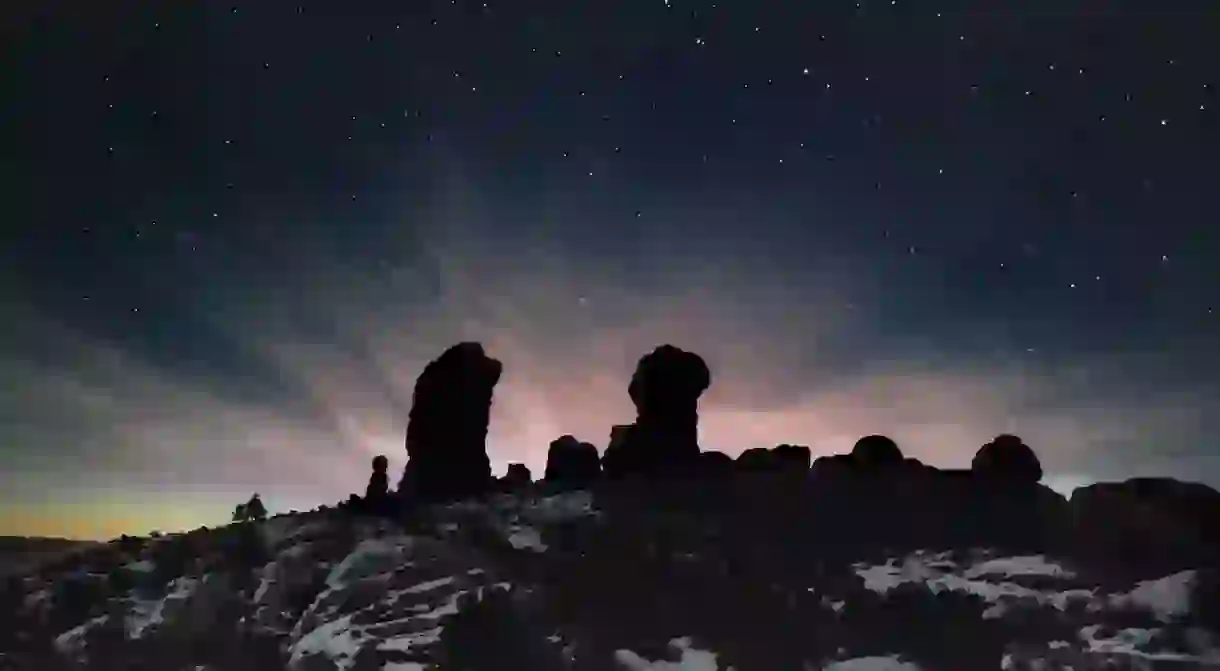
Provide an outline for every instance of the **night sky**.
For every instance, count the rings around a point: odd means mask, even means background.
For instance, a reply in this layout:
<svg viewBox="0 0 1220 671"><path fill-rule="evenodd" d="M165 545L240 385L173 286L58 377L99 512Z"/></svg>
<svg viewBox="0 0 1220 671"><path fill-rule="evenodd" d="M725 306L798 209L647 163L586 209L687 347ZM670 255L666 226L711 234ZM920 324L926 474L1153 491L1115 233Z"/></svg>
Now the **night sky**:
<svg viewBox="0 0 1220 671"><path fill-rule="evenodd" d="M504 363L488 441L494 471L521 460L541 474L549 441L567 432L605 448L611 426L635 416L626 389L637 358L665 341L702 354L714 373L701 405L701 445L729 453L786 442L809 444L816 455L847 451L860 435L885 432L926 463L959 468L994 434L1015 431L1038 451L1053 487L1156 473L1220 484L1220 19L1213 2L1033 2L584 0L479 1L23 2L3 8L0 282L0 533L98 537L224 523L235 504L258 490L273 511L332 503L365 486L371 457L382 452L400 473L412 386L423 365L457 340L477 340Z"/></svg>

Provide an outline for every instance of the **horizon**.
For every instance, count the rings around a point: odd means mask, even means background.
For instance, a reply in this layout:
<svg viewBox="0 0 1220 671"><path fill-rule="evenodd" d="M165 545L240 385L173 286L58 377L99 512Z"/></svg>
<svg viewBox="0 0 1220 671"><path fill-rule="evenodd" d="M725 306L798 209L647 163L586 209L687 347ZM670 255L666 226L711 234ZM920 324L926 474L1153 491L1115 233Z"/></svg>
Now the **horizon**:
<svg viewBox="0 0 1220 671"><path fill-rule="evenodd" d="M41 534L35 535L12 533L0 527L0 537L9 537L53 540L106 542L122 536L147 536L154 531L165 534L185 533L204 526L214 528L231 524L233 508L250 496L238 494L229 504L221 502L205 506L197 512L197 516L179 517L182 526L156 526L140 529L141 522L120 523L116 525L114 521L135 518L147 504L138 500L113 506L127 514L106 513L101 521L89 525L90 516L78 514L43 518L32 524L8 515L0 515L13 530L32 529L70 529L86 521L74 535ZM298 498L267 497L262 491L258 492L267 508L269 518L279 515L308 512L324 505L332 507L347 497L330 500ZM1099 481L1072 475L1060 475L1051 473L1044 476L1041 483L1069 499L1073 490ZM502 475L508 464L493 463L493 475ZM545 468L544 464L528 465L532 473L539 474ZM940 468L953 467L941 464L928 464ZM814 452L813 459L826 455ZM90 503L91 509L99 504ZM392 466L389 473L395 473Z"/></svg>
<svg viewBox="0 0 1220 671"><path fill-rule="evenodd" d="M179 528L154 527L141 531L132 526L115 527L117 532L100 532L108 526L99 525L86 527L97 530L96 534L88 531L81 532L90 535L26 535L0 532L0 538L22 538L30 540L97 542L105 543L123 536L146 537L154 532L167 535L191 532L204 526L213 529L231 524L232 508L224 512L219 508L224 504L218 504L216 511L209 510L198 519L199 523ZM1083 483L1076 477L1048 475L1044 477L1042 483L1069 499L1073 490L1091 483ZM308 505L268 506L268 519L281 515L300 514L307 513L323 505L332 507L340 501L323 501ZM54 523L48 524L46 520L40 520L35 528L57 528ZM19 530L24 527L19 524L12 528ZM61 528L70 528L61 524ZM240 498L234 506L241 502Z"/></svg>

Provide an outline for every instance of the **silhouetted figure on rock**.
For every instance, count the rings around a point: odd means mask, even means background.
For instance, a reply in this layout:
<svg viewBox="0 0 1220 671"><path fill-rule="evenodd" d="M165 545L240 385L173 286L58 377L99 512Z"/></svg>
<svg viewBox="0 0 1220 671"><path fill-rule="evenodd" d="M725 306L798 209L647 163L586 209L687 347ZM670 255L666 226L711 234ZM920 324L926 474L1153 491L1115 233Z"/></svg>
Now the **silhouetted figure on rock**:
<svg viewBox="0 0 1220 671"><path fill-rule="evenodd" d="M704 360L696 354L668 345L662 345L640 359L628 389L631 398L637 409L636 421L616 447L614 439L603 460L603 470L608 476L643 475L674 476L693 473L699 453L697 433L698 421L698 398L711 385L711 374Z"/></svg>
<svg viewBox="0 0 1220 671"><path fill-rule="evenodd" d="M546 468L544 477L547 482L563 487L571 487L576 488L588 486L597 480L601 472L601 461L596 447L590 443L580 441L570 435L564 435L551 443L548 450Z"/></svg>
<svg viewBox="0 0 1220 671"><path fill-rule="evenodd" d="M995 482L1001 482L1013 484L1034 484L1041 480L1043 473L1039 460L1031 448L1018 437L1013 435L1003 434L981 447L972 460L971 469L977 476Z"/></svg>
<svg viewBox="0 0 1220 671"><path fill-rule="evenodd" d="M464 342L450 348L426 366L416 382L407 430L406 445L409 459L399 489L402 498L424 502L456 500L485 493L493 480L485 446L494 389L502 373L502 363L486 355L481 345L473 342Z"/></svg>
<svg viewBox="0 0 1220 671"><path fill-rule="evenodd" d="M897 444L890 438L880 435L870 435L862 438L855 443L851 453L852 460L856 468L861 472L875 472L894 469L903 463L904 457Z"/></svg>

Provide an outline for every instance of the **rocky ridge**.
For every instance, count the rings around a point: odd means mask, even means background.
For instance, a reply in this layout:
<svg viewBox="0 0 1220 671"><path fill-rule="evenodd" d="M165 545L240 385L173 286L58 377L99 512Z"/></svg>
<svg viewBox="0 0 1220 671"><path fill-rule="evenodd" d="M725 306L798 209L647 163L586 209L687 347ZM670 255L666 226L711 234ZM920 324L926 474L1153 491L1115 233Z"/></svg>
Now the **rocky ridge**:
<svg viewBox="0 0 1220 671"><path fill-rule="evenodd" d="M1104 566L1046 553L1016 554L988 547L840 547L808 562L800 549L818 538L791 539L783 546L728 522L725 513L710 514L692 495L658 497L619 484L550 495L535 490L431 507L406 523L323 510L154 539L127 539L19 579L19 599L6 624L0 669L272 669L313 670L538 669L746 671L757 669L1098 669L1197 668L1220 664L1214 626L1200 600L1215 593L1215 569L1204 567L1151 576L1130 576L1123 566Z"/></svg>

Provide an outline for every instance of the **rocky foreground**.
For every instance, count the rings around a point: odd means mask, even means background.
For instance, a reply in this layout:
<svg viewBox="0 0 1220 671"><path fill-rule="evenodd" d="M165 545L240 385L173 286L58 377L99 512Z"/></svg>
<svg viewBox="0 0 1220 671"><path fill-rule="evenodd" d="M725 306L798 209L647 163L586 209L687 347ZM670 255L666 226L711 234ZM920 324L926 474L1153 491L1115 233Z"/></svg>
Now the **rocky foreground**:
<svg viewBox="0 0 1220 671"><path fill-rule="evenodd" d="M416 511L404 522L327 509L159 538L123 538L7 579L0 628L0 669L119 669L470 670L717 671L1061 669L1174 669L1220 667L1215 609L1216 567L1199 565L1145 576L1122 558L1064 551L1042 540L974 546L912 540L889 543L873 534L829 534L827 527L725 500L726 491L659 496L623 484L616 487L548 494L538 489ZM776 501L773 483L760 483L761 497ZM878 518L852 518L871 530Z"/></svg>

